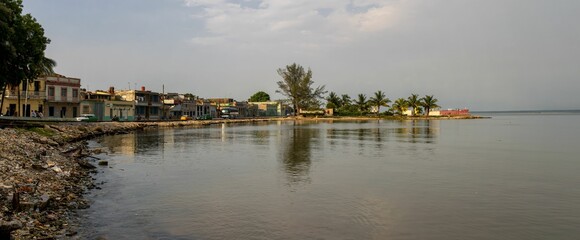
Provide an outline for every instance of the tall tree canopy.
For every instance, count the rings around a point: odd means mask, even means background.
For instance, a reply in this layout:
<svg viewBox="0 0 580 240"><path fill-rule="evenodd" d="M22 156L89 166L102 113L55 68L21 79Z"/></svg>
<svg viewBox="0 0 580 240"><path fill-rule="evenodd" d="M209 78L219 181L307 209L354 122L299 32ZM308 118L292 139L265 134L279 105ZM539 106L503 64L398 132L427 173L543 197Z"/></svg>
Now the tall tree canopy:
<svg viewBox="0 0 580 240"><path fill-rule="evenodd" d="M314 82L312 79L312 72L309 68L306 72L303 67L295 63L288 65L284 68L277 69L277 73L282 77L282 80L277 82L279 88L276 92L288 97L293 106L295 116L299 111L300 109L313 108L318 108L320 104L319 99L322 99L324 94L326 93L324 85L314 88L313 87Z"/></svg>
<svg viewBox="0 0 580 240"><path fill-rule="evenodd" d="M266 102L271 100L269 94L263 91L258 91L250 97L248 101L251 102Z"/></svg>
<svg viewBox="0 0 580 240"><path fill-rule="evenodd" d="M29 14L22 15L22 0L0 0L0 85L3 95L7 85L16 86L23 82L32 81L41 75L53 73L53 68L57 63L53 60L45 57L44 52L51 40L44 36L44 30L40 24Z"/></svg>

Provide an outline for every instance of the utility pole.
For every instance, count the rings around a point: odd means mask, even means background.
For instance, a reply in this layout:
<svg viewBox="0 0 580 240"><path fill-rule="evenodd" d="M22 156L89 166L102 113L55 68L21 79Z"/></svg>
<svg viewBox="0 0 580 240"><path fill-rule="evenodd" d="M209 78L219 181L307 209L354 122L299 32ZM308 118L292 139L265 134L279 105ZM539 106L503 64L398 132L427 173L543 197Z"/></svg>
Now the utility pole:
<svg viewBox="0 0 580 240"><path fill-rule="evenodd" d="M163 120L167 119L166 118L165 109L165 105L164 103L165 97L164 84L162 84L162 97L161 101L162 105L162 112Z"/></svg>

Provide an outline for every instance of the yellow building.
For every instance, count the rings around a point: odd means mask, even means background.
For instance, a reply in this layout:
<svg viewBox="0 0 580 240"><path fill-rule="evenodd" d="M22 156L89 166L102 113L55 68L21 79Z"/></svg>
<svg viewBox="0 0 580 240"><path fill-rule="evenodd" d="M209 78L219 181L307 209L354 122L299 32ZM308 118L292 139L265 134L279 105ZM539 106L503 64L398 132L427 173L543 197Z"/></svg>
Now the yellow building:
<svg viewBox="0 0 580 240"><path fill-rule="evenodd" d="M31 82L22 84L8 88L4 97L3 110L4 114L10 116L23 116L30 117L33 113L42 113L43 117L72 118L79 115L79 101L80 79L67 77L57 74L40 77Z"/></svg>

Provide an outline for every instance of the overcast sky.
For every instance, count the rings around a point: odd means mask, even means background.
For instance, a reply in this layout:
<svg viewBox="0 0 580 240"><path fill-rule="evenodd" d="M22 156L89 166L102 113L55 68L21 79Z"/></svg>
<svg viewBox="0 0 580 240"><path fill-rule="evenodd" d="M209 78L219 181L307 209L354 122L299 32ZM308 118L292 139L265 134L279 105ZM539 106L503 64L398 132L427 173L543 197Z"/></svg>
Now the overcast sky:
<svg viewBox="0 0 580 240"><path fill-rule="evenodd" d="M580 1L572 0L288 0L24 0L24 8L41 23L52 42L47 49L47 56L58 61L57 72L66 76L81 78L82 87L92 90L109 88L124 89L145 86L148 90L171 92L192 93L201 97L229 97L245 101L256 91L266 91L276 100L284 97L275 92L280 78L275 71L295 62L312 69L315 85L326 85L326 90L353 96L363 93L370 97L377 90L383 90L391 100L412 94L434 95L444 108L466 108L483 110L580 109Z"/></svg>

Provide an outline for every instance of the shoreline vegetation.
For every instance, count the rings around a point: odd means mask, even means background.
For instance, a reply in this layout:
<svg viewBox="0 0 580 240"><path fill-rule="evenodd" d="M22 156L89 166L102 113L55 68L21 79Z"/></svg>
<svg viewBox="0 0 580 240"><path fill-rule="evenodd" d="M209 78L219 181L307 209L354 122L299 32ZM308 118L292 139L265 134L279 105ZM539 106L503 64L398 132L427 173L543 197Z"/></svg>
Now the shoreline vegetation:
<svg viewBox="0 0 580 240"><path fill-rule="evenodd" d="M157 122L96 122L84 123L70 122L38 124L27 128L10 128L0 129L0 239L23 239L66 238L75 237L80 227L76 210L90 207L90 203L84 198L84 194L91 190L99 187L92 175L98 172L98 168L107 167L108 162L93 156L101 153L102 149L89 149L87 140L106 135L124 134L149 128L166 128L210 125L228 123L243 123L279 121L353 121L392 120L435 120L458 119L477 119L486 117L474 116L432 117L419 116L411 117L370 117L297 117L269 118L177 121Z"/></svg>

